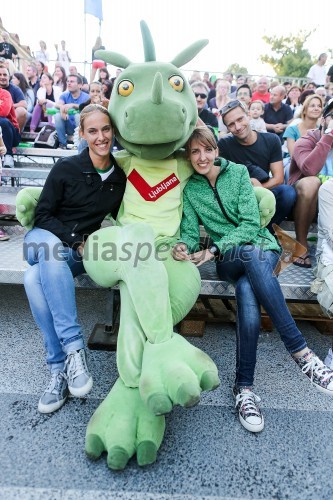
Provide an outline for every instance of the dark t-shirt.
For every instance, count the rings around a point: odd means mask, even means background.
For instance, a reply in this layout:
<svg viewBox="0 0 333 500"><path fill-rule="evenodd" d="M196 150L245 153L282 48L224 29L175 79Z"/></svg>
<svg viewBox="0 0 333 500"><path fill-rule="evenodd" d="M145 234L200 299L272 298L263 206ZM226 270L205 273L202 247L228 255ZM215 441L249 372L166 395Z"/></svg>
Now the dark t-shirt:
<svg viewBox="0 0 333 500"><path fill-rule="evenodd" d="M329 69L327 73L327 74L330 78L330 82L333 82L333 64Z"/></svg>
<svg viewBox="0 0 333 500"><path fill-rule="evenodd" d="M270 172L270 164L275 162L282 161L282 152L280 140L275 134L263 133L257 132L257 139L255 143L249 146L244 146L238 143L238 142L234 136L229 136L221 138L218 142L219 151L219 155L228 160L248 166L251 165L259 166L268 173Z"/></svg>
<svg viewBox="0 0 333 500"><path fill-rule="evenodd" d="M4 90L6 90L10 93L14 104L16 104L21 101L23 100L24 102L25 98L24 95L21 89L17 86L10 83L8 87L4 88Z"/></svg>
<svg viewBox="0 0 333 500"><path fill-rule="evenodd" d="M218 126L218 122L217 118L212 112L207 109L204 109L200 112L199 117L205 124L210 126L214 128L217 128Z"/></svg>
<svg viewBox="0 0 333 500"><path fill-rule="evenodd" d="M5 42L1 42L0 45L0 51L1 53L4 49L5 53L4 54L0 54L0 56L6 58L4 59L8 59L12 60L12 56L13 54L17 55L18 54L16 48L10 43Z"/></svg>

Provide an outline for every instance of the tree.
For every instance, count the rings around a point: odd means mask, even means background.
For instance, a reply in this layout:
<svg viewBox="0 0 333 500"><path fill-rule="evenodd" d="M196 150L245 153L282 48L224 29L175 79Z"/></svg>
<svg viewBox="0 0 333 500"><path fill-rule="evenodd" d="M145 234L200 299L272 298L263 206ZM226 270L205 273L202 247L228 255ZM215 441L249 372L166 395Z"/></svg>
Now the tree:
<svg viewBox="0 0 333 500"><path fill-rule="evenodd" d="M235 75L246 75L248 74L248 70L244 67L240 66L238 63L234 63L230 65L224 73L232 73Z"/></svg>
<svg viewBox="0 0 333 500"><path fill-rule="evenodd" d="M271 46L271 52L275 53L276 57L269 55L264 55L260 56L261 62L271 65L277 76L285 76L306 77L307 74L310 67L313 63L311 56L308 50L304 48L304 45L307 40L315 30L307 32L301 30L294 36L290 34L288 37L274 37L263 36L262 38L267 44Z"/></svg>

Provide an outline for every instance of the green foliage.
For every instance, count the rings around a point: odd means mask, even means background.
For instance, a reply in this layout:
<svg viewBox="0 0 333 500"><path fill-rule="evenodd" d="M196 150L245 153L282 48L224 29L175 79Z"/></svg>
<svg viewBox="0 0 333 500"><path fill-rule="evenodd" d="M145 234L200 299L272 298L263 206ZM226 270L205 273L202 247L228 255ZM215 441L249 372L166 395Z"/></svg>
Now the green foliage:
<svg viewBox="0 0 333 500"><path fill-rule="evenodd" d="M248 75L248 71L247 68L241 66L237 63L234 63L230 65L225 72L226 73L230 72L237 76L238 75Z"/></svg>
<svg viewBox="0 0 333 500"><path fill-rule="evenodd" d="M264 55L260 56L261 62L271 65L277 76L285 76L306 77L307 74L310 67L313 63L312 58L308 50L304 48L304 44L314 31L306 32L301 30L298 34L285 37L274 37L263 36L263 40L271 47L271 52L276 55Z"/></svg>

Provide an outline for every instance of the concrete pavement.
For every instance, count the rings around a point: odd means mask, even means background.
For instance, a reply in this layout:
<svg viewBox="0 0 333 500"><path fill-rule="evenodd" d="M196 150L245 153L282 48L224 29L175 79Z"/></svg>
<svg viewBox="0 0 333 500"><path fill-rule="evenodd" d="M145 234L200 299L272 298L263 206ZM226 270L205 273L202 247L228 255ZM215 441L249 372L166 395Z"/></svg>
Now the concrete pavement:
<svg viewBox="0 0 333 500"><path fill-rule="evenodd" d="M40 500L169 499L328 499L332 498L333 426L333 400L315 390L286 352L276 332L260 335L255 390L261 397L266 426L262 433L254 435L242 428L234 411L232 393L235 358L235 337L233 324L209 325L202 339L188 339L207 352L218 365L222 384L216 391L202 395L201 404L192 409L175 408L167 420L166 435L155 464L145 468L138 467L134 458L123 472L113 472L107 468L105 457L93 463L84 454L84 436L88 420L117 377L115 353L88 351L88 360L94 379L94 388L85 400L71 398L61 410L49 416L40 415L37 410L38 399L50 379L45 365L42 341L31 314L22 286L0 285L0 389L0 499ZM103 322L106 293L102 290L77 290L79 318L87 338L96 322ZM298 323L310 346L323 358L331 344L331 338L323 336L307 323Z"/></svg>

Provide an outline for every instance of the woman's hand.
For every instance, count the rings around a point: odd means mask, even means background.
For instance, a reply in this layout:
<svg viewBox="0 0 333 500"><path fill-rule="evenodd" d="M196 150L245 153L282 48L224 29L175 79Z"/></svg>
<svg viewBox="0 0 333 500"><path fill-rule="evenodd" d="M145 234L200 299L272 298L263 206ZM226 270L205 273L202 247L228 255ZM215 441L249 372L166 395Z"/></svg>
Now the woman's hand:
<svg viewBox="0 0 333 500"><path fill-rule="evenodd" d="M172 255L175 260L182 261L186 261L190 260L189 256L187 252L187 247L185 243L178 243L173 247L172 251Z"/></svg>
<svg viewBox="0 0 333 500"><path fill-rule="evenodd" d="M85 242L82 242L78 248L77 246L77 253L82 257L83 255Z"/></svg>
<svg viewBox="0 0 333 500"><path fill-rule="evenodd" d="M0 156L2 156L6 154L7 150L5 145L1 146L0 147Z"/></svg>
<svg viewBox="0 0 333 500"><path fill-rule="evenodd" d="M215 257L213 253L211 253L208 249L204 249L204 250L199 251L189 255L189 260L193 263L198 267L208 261L214 260Z"/></svg>

